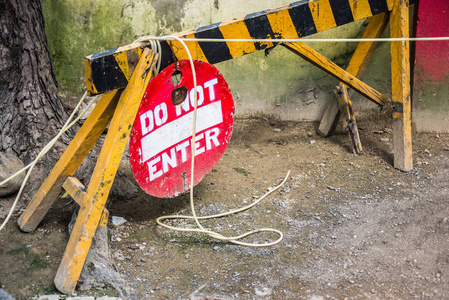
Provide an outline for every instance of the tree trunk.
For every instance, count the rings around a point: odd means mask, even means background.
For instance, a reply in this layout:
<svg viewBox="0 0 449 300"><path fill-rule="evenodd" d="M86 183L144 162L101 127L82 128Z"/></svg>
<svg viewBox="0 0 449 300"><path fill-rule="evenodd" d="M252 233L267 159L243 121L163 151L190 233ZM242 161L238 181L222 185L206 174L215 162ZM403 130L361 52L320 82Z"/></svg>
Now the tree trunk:
<svg viewBox="0 0 449 300"><path fill-rule="evenodd" d="M67 116L66 112L57 94L57 84L48 51L41 5L40 0L0 0L0 151L12 153L20 157L26 165L33 160L39 152L59 130ZM52 166L62 150L61 143L38 166L36 171L39 176L33 176L31 184L32 190L39 186L40 182L35 183L35 178L43 179Z"/></svg>
<svg viewBox="0 0 449 300"><path fill-rule="evenodd" d="M58 133L68 116L61 101L57 95L57 84L53 70L47 45L41 4L39 0L0 0L0 151L15 154L26 164L32 161L46 144ZM63 141L57 144L44 158L33 172L22 200L26 204L35 193L53 166L59 158L69 141L69 136L63 136ZM94 238L94 243L89 252L90 261L98 263L96 267L97 273L109 275L95 280L100 281L110 281L121 294L123 289L118 286L122 283L119 273L107 261L106 256L102 259L94 259L103 253L101 249L107 248L107 239L97 240L97 233ZM89 155L77 172L83 179L89 178L88 171L92 172L93 166L96 160L96 152L99 150L97 146ZM130 183L123 179L118 182ZM86 273L85 278L90 276Z"/></svg>

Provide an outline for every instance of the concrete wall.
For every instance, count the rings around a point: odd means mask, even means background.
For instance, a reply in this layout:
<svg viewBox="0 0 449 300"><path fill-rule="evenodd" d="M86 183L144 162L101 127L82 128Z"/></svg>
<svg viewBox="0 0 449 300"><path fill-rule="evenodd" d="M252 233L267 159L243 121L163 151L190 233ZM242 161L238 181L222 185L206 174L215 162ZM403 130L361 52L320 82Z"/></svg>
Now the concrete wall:
<svg viewBox="0 0 449 300"><path fill-rule="evenodd" d="M292 0L249 0L245 1L225 0L80 0L76 1L54 0L42 0L50 50L62 94L68 97L79 98L84 89L84 76L83 57L95 53L131 43L137 37L148 34L163 35L214 23L266 9L283 5L293 2ZM337 80L307 63L283 47L276 47L267 58L262 51L215 65L226 78L233 92L236 105L236 114L240 116L263 113L277 116L287 120L319 120L331 96L334 86L338 84ZM391 96L389 56L389 43L381 43L367 69L363 80L386 95ZM356 47L356 43L313 43L312 47L339 65L345 67ZM362 20L313 36L326 37L360 37L368 20ZM372 103L356 94L353 98L356 114L361 110L375 108Z"/></svg>

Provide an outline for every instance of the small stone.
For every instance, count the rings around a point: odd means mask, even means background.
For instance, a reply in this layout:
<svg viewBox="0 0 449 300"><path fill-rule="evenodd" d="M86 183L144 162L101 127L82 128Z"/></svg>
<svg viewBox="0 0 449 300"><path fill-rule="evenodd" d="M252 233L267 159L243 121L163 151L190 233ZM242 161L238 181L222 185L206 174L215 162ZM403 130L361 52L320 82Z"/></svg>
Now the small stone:
<svg viewBox="0 0 449 300"><path fill-rule="evenodd" d="M125 260L125 258L122 253L121 251L118 251L114 253L114 258L118 260L123 260L121 261Z"/></svg>
<svg viewBox="0 0 449 300"><path fill-rule="evenodd" d="M215 251L219 251L220 249L220 247L218 246L214 246L213 250Z"/></svg>
<svg viewBox="0 0 449 300"><path fill-rule="evenodd" d="M272 289L267 287L264 287L260 288L255 288L255 294L258 296L270 296L272 293Z"/></svg>
<svg viewBox="0 0 449 300"><path fill-rule="evenodd" d="M116 216L112 216L112 223L114 226L118 226L122 225L128 221L122 217Z"/></svg>
<svg viewBox="0 0 449 300"><path fill-rule="evenodd" d="M380 141L383 142L389 142L389 138L381 138Z"/></svg>
<svg viewBox="0 0 449 300"><path fill-rule="evenodd" d="M316 141L314 140L310 140L310 144L315 144Z"/></svg>
<svg viewBox="0 0 449 300"><path fill-rule="evenodd" d="M438 133L437 135L436 133L435 138L439 139L440 137Z"/></svg>
<svg viewBox="0 0 449 300"><path fill-rule="evenodd" d="M60 300L59 295L55 294L56 295L43 295L39 296L38 300ZM4 299L7 300L11 299L11 300L16 298L3 298L1 297L2 295L0 291L0 299Z"/></svg>
<svg viewBox="0 0 449 300"><path fill-rule="evenodd" d="M186 254L185 257L185 259L189 259L190 258L190 254Z"/></svg>
<svg viewBox="0 0 449 300"><path fill-rule="evenodd" d="M1 182L7 179L17 172L21 170L24 166L23 162L16 156L8 153L0 152L0 182ZM6 196L15 192L18 191L25 177L25 172L22 173L1 186L0 187L0 197Z"/></svg>

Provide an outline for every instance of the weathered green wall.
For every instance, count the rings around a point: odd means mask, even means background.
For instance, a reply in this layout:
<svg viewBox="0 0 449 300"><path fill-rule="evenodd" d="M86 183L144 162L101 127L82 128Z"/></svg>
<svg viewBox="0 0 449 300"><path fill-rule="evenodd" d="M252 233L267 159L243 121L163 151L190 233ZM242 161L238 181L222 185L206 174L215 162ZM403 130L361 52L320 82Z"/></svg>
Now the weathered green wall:
<svg viewBox="0 0 449 300"><path fill-rule="evenodd" d="M42 0L46 24L47 36L55 70L61 93L69 98L82 96L84 88L84 74L83 57L95 53L131 43L137 37L148 34L163 35L214 23L266 9L288 4L292 0L250 0L246 1L224 0L80 0L76 1L54 0ZM285 119L296 120L316 120L320 118L330 98L334 86L338 84L337 80L307 63L281 46L274 49L267 58L262 51L216 65L225 76L234 94L237 115L264 113L273 114ZM390 69L389 44L381 44L370 64L363 79L381 92L390 95ZM312 43L312 47L341 66L345 66L356 47L356 43ZM319 37L360 37L366 25L367 20L363 20L321 33ZM355 110L374 107L370 102L358 96L354 96Z"/></svg>

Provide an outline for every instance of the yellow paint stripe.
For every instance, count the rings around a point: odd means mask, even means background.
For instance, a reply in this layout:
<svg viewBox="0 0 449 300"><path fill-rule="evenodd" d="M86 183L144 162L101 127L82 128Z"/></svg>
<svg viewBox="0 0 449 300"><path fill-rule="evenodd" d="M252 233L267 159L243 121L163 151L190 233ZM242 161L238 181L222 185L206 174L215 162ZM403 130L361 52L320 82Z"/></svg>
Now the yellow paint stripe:
<svg viewBox="0 0 449 300"><path fill-rule="evenodd" d="M189 50L191 54L193 59L208 62L208 61L201 48L198 42L190 41L186 41L185 43ZM175 55L178 60L189 59L187 52L181 43L177 41L172 41L168 43L171 44L171 47ZM178 36L181 38L195 38L194 34L186 34L188 35Z"/></svg>
<svg viewBox="0 0 449 300"><path fill-rule="evenodd" d="M330 4L328 0L322 0L309 3L309 7L314 20L315 25L318 32L324 31L328 29L336 27L336 25L332 10Z"/></svg>
<svg viewBox="0 0 449 300"><path fill-rule="evenodd" d="M394 2L396 0L387 0L387 2L388 10L391 11L393 10Z"/></svg>
<svg viewBox="0 0 449 300"><path fill-rule="evenodd" d="M125 51L121 52L115 53L113 55L118 65L122 71L126 79L129 81L130 75L129 73L128 60L127 52Z"/></svg>
<svg viewBox="0 0 449 300"><path fill-rule="evenodd" d="M219 28L225 40L226 39L252 39L246 26L243 20L244 16L237 19L235 19L221 23ZM230 53L233 58L241 56L248 53L252 53L257 51L253 43L227 42L227 45Z"/></svg>
<svg viewBox="0 0 449 300"><path fill-rule="evenodd" d="M365 18L369 17L372 15L370 6L368 0L348 0L349 4L351 8L354 20L355 21Z"/></svg>
<svg viewBox="0 0 449 300"><path fill-rule="evenodd" d="M298 34L287 9L270 14L268 14L267 17L269 21L273 31L275 34L275 38L298 39Z"/></svg>

